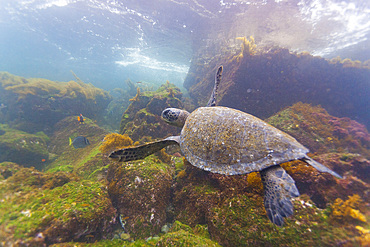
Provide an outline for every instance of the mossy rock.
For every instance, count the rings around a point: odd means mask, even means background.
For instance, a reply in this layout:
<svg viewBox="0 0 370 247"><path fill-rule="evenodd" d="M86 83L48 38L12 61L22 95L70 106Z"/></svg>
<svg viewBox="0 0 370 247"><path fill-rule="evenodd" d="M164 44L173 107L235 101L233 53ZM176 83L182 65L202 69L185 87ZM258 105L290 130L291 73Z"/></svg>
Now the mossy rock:
<svg viewBox="0 0 370 247"><path fill-rule="evenodd" d="M170 190L172 183L172 178L174 174L174 166L163 163L154 156L150 156L143 160L127 163L112 163L109 168L107 178L109 182L108 189L113 205L117 208L120 215L126 223L125 228L133 238L145 238L159 233L166 220L166 209L170 202Z"/></svg>
<svg viewBox="0 0 370 247"><path fill-rule="evenodd" d="M176 190L174 192L174 200L173 198L175 209L175 219L190 225L190 226L194 226L197 224L205 224L209 208L210 208L219 202L220 192L217 188L214 187L208 182L196 184L197 183L188 183L180 188L181 187L176 187Z"/></svg>
<svg viewBox="0 0 370 247"><path fill-rule="evenodd" d="M47 149L47 145L50 139L42 132L34 134L30 134L22 131L10 128L8 125L0 124L0 129L5 132L0 139L0 162L5 161L14 162L28 167L33 166L40 170L44 166L44 162L47 162L49 155Z"/></svg>
<svg viewBox="0 0 370 247"><path fill-rule="evenodd" d="M287 218L283 227L278 227L272 224L266 216L261 197L254 199L244 195L239 195L226 200L219 206L210 209L209 222L209 228L212 238L223 246L336 246L344 242L355 244L354 238L356 235L356 231L345 231L339 226L333 226L327 215L329 211L324 211L317 209L307 197L293 201L294 207L294 212L293 216Z"/></svg>
<svg viewBox="0 0 370 247"><path fill-rule="evenodd" d="M349 195L358 194L366 201L370 200L370 189L368 176L370 168L370 161L359 154L339 153L326 153L312 157L319 162L342 175L343 179L337 179L327 173L321 173L312 167L301 161L294 161L283 163L281 166L292 176L295 181L300 193L309 195L312 201L320 208L324 208L333 203L337 198L346 199Z"/></svg>
<svg viewBox="0 0 370 247"><path fill-rule="evenodd" d="M219 89L218 98L219 105L230 107L244 111L263 119L268 118L282 109L300 101L317 105L319 104L334 116L345 116L360 121L370 127L370 112L368 108L370 102L368 81L370 77L370 70L368 65L347 67L342 63L333 63L323 58L307 54L298 54L283 48L262 48L256 54L246 54L238 61L234 58L240 51L222 52L228 49L229 44L222 44L211 49L218 52L208 57L209 53L207 49L198 52L199 56L192 59L188 74L184 82L184 87L189 90L189 94L200 105L205 105L209 96L203 92L211 92L213 88L214 74L220 63L224 66L222 81Z"/></svg>
<svg viewBox="0 0 370 247"><path fill-rule="evenodd" d="M11 176L20 169L22 168L18 164L11 162L3 162L1 163L0 164L0 178L1 180L6 179Z"/></svg>
<svg viewBox="0 0 370 247"><path fill-rule="evenodd" d="M61 173L51 174L39 172L29 168L22 168L15 173L0 184L0 197L3 201L0 205L0 241L6 245L13 245L11 244L38 246L60 242L77 241L84 241L86 235L93 235L97 238L109 230L114 221L115 215L115 210L113 207L103 184L84 180L80 181L75 177Z"/></svg>
<svg viewBox="0 0 370 247"><path fill-rule="evenodd" d="M68 117L58 122L54 128L55 130L51 138L51 141L49 145L49 152L54 154L56 158L51 163L46 166L46 170L49 172L64 171L73 172L84 178L91 179L98 178L104 171L109 163L109 160L98 150L104 137L109 132L99 127L95 122L85 117L85 124L80 124L77 120L77 116L75 117ZM76 136L84 136L89 140L90 144L84 148L75 149L72 145L69 145L69 137L72 141Z"/></svg>
<svg viewBox="0 0 370 247"><path fill-rule="evenodd" d="M181 247L182 246L193 246L212 247L210 246L217 247L221 247L218 243L211 240L191 233L183 230L179 230L179 231L167 233L161 237L156 245L160 247L175 246Z"/></svg>
<svg viewBox="0 0 370 247"><path fill-rule="evenodd" d="M365 126L355 121L348 118L340 118L332 116L324 109L319 106L313 106L299 102L285 109L268 118L266 121L275 127L293 136L301 143L310 149L311 152L321 153L336 152L343 152L343 151L361 154L368 158L370 157L370 135Z"/></svg>
<svg viewBox="0 0 370 247"><path fill-rule="evenodd" d="M11 127L33 133L43 130L47 134L51 133L53 125L67 116L81 113L85 116L98 120L102 120L104 112L107 106L112 99L109 93L90 84L83 83L81 80L66 82L57 82L39 78L32 78L28 79L13 75L6 72L0 72L0 94L2 101L8 108L3 118L7 122L11 123Z"/></svg>
<svg viewBox="0 0 370 247"><path fill-rule="evenodd" d="M171 232L165 234L161 236L150 237L146 240L140 239L133 242L124 241L120 239L104 240L97 241L93 243L78 243L74 242L57 244L51 245L51 247L100 247L113 247L117 246L136 247L172 246L191 246L214 247L219 247L220 245L207 237L200 234L195 230L179 222L175 222L174 226L175 225L181 225L181 228L177 228L177 226L175 231L172 226Z"/></svg>
<svg viewBox="0 0 370 247"><path fill-rule="evenodd" d="M135 141L139 141L142 137L147 136L154 138L163 138L170 135L176 135L180 132L178 128L165 124L161 118L161 112L165 109L170 107L179 108L183 108L183 103L181 102L182 94L180 90L172 84L168 83L168 84L163 85L156 91L146 91L135 96L131 101L131 103L122 116L119 134L127 134Z"/></svg>

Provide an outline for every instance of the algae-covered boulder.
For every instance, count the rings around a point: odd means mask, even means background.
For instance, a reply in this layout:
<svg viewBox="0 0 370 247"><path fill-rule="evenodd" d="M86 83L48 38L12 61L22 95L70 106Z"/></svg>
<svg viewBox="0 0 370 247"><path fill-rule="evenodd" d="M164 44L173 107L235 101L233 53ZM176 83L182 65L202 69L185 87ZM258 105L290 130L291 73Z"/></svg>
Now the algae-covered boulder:
<svg viewBox="0 0 370 247"><path fill-rule="evenodd" d="M180 90L172 84L169 83L162 85L156 92L148 91L141 93L139 88L136 96L132 99L129 100L132 102L122 116L120 128L120 134L128 134L134 141L138 141L145 136L148 136L152 138L162 138L166 136L175 135L179 134L179 129L175 127L165 124L161 119L161 112L168 107L183 108L183 103L181 102L182 94Z"/></svg>
<svg viewBox="0 0 370 247"><path fill-rule="evenodd" d="M192 228L177 221L174 223L169 232L160 236L150 237L145 240L141 239L131 242L125 240L119 239L103 240L92 243L79 243L73 242L58 244L54 244L50 247L113 247L119 246L132 247L151 247L156 246L167 247L171 246L178 247L188 246L211 247L220 247L220 245L214 241L210 239L207 229L207 227L199 225L193 228Z"/></svg>
<svg viewBox="0 0 370 247"><path fill-rule="evenodd" d="M293 161L282 164L282 166L294 179L301 194L305 194L309 195L312 201L320 208L324 208L334 202L336 198L344 199L353 194L357 194L366 201L370 201L370 188L368 175L370 170L370 161L359 154L341 153L328 153L314 156L314 159L336 171L343 175L343 179L336 179L326 173L321 173L312 167L308 166L303 161Z"/></svg>
<svg viewBox="0 0 370 247"><path fill-rule="evenodd" d="M322 211L318 209L306 198L293 201L295 210L294 215L286 220L284 227L277 227L269 222L265 215L262 198L253 199L245 195L239 195L226 200L218 206L210 209L208 226L211 234L212 239L224 246L337 246L344 242L348 243L351 246L360 242L356 240L357 232L353 227L350 231L345 231L339 226L332 225L328 218L329 211Z"/></svg>
<svg viewBox="0 0 370 247"><path fill-rule="evenodd" d="M176 181L173 187L173 203L175 210L174 218L191 226L194 226L198 224L205 224L209 208L220 202L220 189L214 186L211 173L199 169L193 166L184 159L184 167L185 169L178 172Z"/></svg>
<svg viewBox="0 0 370 247"><path fill-rule="evenodd" d="M45 79L35 78L28 79L21 77L12 75L6 72L0 72L0 95L1 101L6 107L0 120L10 123L12 127L33 133L41 130L48 134L52 131L52 126L59 121L67 116L83 114L83 115L93 119L99 120L103 118L103 114L105 109L111 100L109 93L90 84L83 83L81 80L66 82L56 82Z"/></svg>
<svg viewBox="0 0 370 247"><path fill-rule="evenodd" d="M316 154L314 158L321 163L342 175L343 179L337 180L328 174L319 172L315 169L299 161L288 162L282 165L291 175L294 179L300 192L308 194L318 207L324 208L328 203L333 202L335 198L345 198L354 193L358 194L366 200L370 198L368 197L369 187L369 179L367 175L369 173L370 165L369 161L370 153L370 135L365 126L355 121L348 118L340 118L329 115L326 110L319 106L313 106L299 102L277 113L266 120L267 122L289 134L296 138L302 144L309 148L311 152Z"/></svg>
<svg viewBox="0 0 370 247"><path fill-rule="evenodd" d="M54 158L51 163L46 166L46 170L51 172L58 171L66 171L73 172L85 178L101 177L103 171L109 163L108 158L98 150L105 136L108 132L100 127L93 121L91 119L85 118L84 124L80 124L77 120L77 116L74 117L67 117L57 123L54 127L54 131L50 139L51 139L48 149ZM90 144L83 148L74 148L69 142L78 136L82 136L87 138Z"/></svg>
<svg viewBox="0 0 370 247"><path fill-rule="evenodd" d="M45 162L47 162L49 158L49 154L47 150L47 146L49 139L46 135L42 132L31 134L18 130L10 128L9 126L4 124L0 124L0 130L4 132L0 137L0 162L6 161L13 162L29 167L29 166L33 166L39 169L43 168Z"/></svg>
<svg viewBox="0 0 370 247"><path fill-rule="evenodd" d="M72 241L84 241L99 238L104 234L109 231L112 225L115 221L115 210L112 205L105 187L102 183L82 180L63 172L53 173L44 173L37 171L32 168L22 168L6 179L2 179L0 186L0 242L6 246L20 245L21 246L39 246L48 245L54 243ZM5 166L2 163L0 167Z"/></svg>
<svg viewBox="0 0 370 247"><path fill-rule="evenodd" d="M235 108L264 119L274 114L282 109L299 101L306 103L319 104L327 110L332 115L356 119L370 127L370 112L367 108L370 104L370 89L369 85L370 67L358 61L351 63L339 60L329 61L319 57L315 57L306 53L298 54L293 53L286 49L278 48L271 49L265 48L256 49L251 42L244 42L241 51L231 51L225 54L204 58L204 53L198 53L200 57L194 57L184 84L193 99L197 101L199 105L205 105L208 99L204 92L211 92L213 85L214 72L220 64L224 66L223 76L218 95L219 105ZM226 47L219 47L216 51L228 49Z"/></svg>
<svg viewBox="0 0 370 247"><path fill-rule="evenodd" d="M312 106L310 105L299 102L289 107L288 107L265 120L275 127L293 136L301 143L310 149L311 152L323 153L332 152L344 152L360 153L366 157L370 157L370 135L365 126L355 121L348 118L340 118L332 116L324 109L319 106Z"/></svg>
<svg viewBox="0 0 370 247"><path fill-rule="evenodd" d="M172 183L172 177L174 174L174 168L170 165L161 162L155 156L151 156L142 161L126 163L114 163L110 165L107 178L109 182L108 191L113 204L117 209L121 219L125 223L124 227L131 236L136 239L141 238L146 238L158 234L165 223L167 218L166 209L169 205L171 196L170 191Z"/></svg>

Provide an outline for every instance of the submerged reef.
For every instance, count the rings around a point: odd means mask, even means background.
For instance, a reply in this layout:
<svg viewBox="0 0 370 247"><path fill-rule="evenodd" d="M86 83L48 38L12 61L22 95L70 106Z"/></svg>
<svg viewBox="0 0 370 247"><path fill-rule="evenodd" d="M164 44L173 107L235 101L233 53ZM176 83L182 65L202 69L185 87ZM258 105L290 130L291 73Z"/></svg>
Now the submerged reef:
<svg viewBox="0 0 370 247"><path fill-rule="evenodd" d="M152 156L142 161L138 161L127 163L114 163L110 165L107 176L108 182L108 191L113 204L117 208L119 216L124 223L124 229L129 232L134 239L150 237L160 233L162 226L167 222L166 209L169 205L170 199L170 190L172 183L172 178L174 174L174 168L170 165L163 163L154 156Z"/></svg>
<svg viewBox="0 0 370 247"><path fill-rule="evenodd" d="M72 241L81 241L85 240L87 235L93 234L99 236L109 229L114 222L115 218L115 210L112 206L111 202L106 191L101 183L89 181L81 181L71 175L61 172L55 174L39 172L31 168L20 168L9 177L1 179L0 190L0 198L8 198L0 203L0 242L6 246L10 246L14 244L18 246L41 246L54 243ZM4 163L0 163L0 167L3 167Z"/></svg>
<svg viewBox="0 0 370 247"><path fill-rule="evenodd" d="M305 53L297 54L282 48L253 48L254 43L244 38L241 49L233 50L228 50L226 46L215 49L223 54L217 55L208 54L207 50L193 58L189 71L183 86L188 89L191 96L201 106L206 104L208 97L204 92L212 92L214 77L214 72L218 66L224 65L224 72L218 95L220 105L238 109L264 119L299 101L316 105L320 104L324 108L331 114L335 116L346 117L360 121L370 127L370 112L367 108L370 104L370 89L369 85L370 71L368 64L354 63L349 67L349 60L330 61ZM244 48L245 41L250 43ZM252 53L248 51L252 49Z"/></svg>
<svg viewBox="0 0 370 247"><path fill-rule="evenodd" d="M184 105L181 100L182 98L182 93L176 86L168 82L161 86L158 90L142 92L138 89L136 96L129 100L132 102L122 116L119 134L128 134L134 141L140 141L143 137L158 138L162 138L166 136L175 135L179 134L179 129L175 127L164 124L160 117L163 110L169 107L179 108L183 108Z"/></svg>
<svg viewBox="0 0 370 247"><path fill-rule="evenodd" d="M321 153L334 152L349 152L363 154L366 158L370 158L370 135L365 126L357 122L346 117L340 118L329 115L327 111L320 106L314 106L300 102L290 106L265 120L275 127L291 135L310 149L311 152Z"/></svg>
<svg viewBox="0 0 370 247"><path fill-rule="evenodd" d="M328 174L321 173L298 160L281 164L295 180L301 196L294 200L294 214L286 219L285 225L280 228L270 223L263 206L263 190L259 173L230 176L211 173L194 167L178 153L169 155L162 151L143 160L121 163L109 160L106 156L111 150L126 146L135 145L130 136L107 132L87 117L84 124L80 124L75 116L65 118L56 124L48 145L49 159L45 165L44 172L21 166L11 162L0 163L0 242L5 245L98 246L221 246L360 246L366 244L369 212L366 204L370 199L368 174L370 163L366 157L365 144L361 139L365 135L357 133L361 127L348 136L362 143L349 150L347 140L325 149L326 142L317 146L313 158L342 175L344 179L337 179ZM327 137L335 134L324 123L322 127L317 122L322 118L328 121L335 118L326 113L322 108L305 105L295 105L276 114L268 120L283 130L294 124L307 124L305 131L290 132L298 139L305 135L311 138L328 141ZM82 135L89 138L91 145L77 150L68 144L68 138ZM345 120L353 127L358 123ZM287 117L289 113L297 117Z"/></svg>
<svg viewBox="0 0 370 247"><path fill-rule="evenodd" d="M47 145L49 141L49 137L42 132L31 134L18 130L10 128L9 126L4 124L0 124L0 129L3 133L0 138L0 162L7 161L14 162L23 165L27 167L32 166L36 167L37 169L41 169L48 160L49 158L49 154L47 149Z"/></svg>
<svg viewBox="0 0 370 247"><path fill-rule="evenodd" d="M80 124L76 119L77 115L73 117L68 117L58 122L54 127L54 131L49 144L48 150L53 158L48 164L45 169L48 172L64 171L75 173L80 176L87 179L100 179L102 175L106 172L109 161L105 155L99 151L99 147L100 147L104 138L108 133L91 120L86 117L84 124ZM72 141L76 136L81 136L85 137L89 140L90 144L84 148L75 149L72 145L69 145L69 137Z"/></svg>
<svg viewBox="0 0 370 247"><path fill-rule="evenodd" d="M103 119L105 109L111 100L109 93L90 84L83 83L82 80L65 82L57 82L44 79L34 78L28 79L10 74L6 72L0 72L0 95L2 103L7 106L6 112L2 114L2 121L9 123L12 127L18 129L33 133L43 130L47 134L52 131L53 125L67 116L77 115L81 113L87 117L98 120Z"/></svg>

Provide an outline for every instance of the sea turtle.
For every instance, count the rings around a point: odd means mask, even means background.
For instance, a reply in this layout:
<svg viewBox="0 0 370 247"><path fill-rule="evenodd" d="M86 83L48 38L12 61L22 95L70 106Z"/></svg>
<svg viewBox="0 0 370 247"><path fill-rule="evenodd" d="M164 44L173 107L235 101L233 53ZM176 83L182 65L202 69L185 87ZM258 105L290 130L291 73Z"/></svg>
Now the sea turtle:
<svg viewBox="0 0 370 247"><path fill-rule="evenodd" d="M165 109L162 113L162 118L168 123L182 128L180 136L172 136L162 140L145 144L140 146L118 150L111 153L109 157L121 161L128 161L141 159L169 145L178 144L183 154L192 165L207 171L228 175L244 174L252 172L260 172L264 189L264 205L269 219L278 226L282 226L284 221L283 217L287 217L293 214L293 206L290 198L300 196L293 179L279 164L298 159L304 161L321 172L326 172L340 178L338 174L307 156L309 150L289 135L279 130L258 118L238 110L215 106L218 86L221 80L222 70L222 65L216 73L215 84L211 97L206 107L201 107L190 113L183 110L172 108Z"/></svg>

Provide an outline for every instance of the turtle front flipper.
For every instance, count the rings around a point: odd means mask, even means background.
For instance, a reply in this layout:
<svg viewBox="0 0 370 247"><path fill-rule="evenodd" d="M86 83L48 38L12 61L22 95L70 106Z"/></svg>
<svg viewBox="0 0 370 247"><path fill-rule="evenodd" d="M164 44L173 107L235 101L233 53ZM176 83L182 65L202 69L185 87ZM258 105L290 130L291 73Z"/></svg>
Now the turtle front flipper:
<svg viewBox="0 0 370 247"><path fill-rule="evenodd" d="M209 107L216 106L216 104L218 88L219 85L222 77L223 66L220 66L217 71L215 78L215 83L214 88L212 92L211 96L206 106Z"/></svg>
<svg viewBox="0 0 370 247"><path fill-rule="evenodd" d="M294 181L288 173L282 168L278 165L263 169L265 170L260 171L264 189L264 204L268 218L275 224L278 226L282 226L284 222L284 217L287 217L293 214L293 205L291 201L291 198L299 196L299 193Z"/></svg>
<svg viewBox="0 0 370 247"><path fill-rule="evenodd" d="M158 141L144 144L136 147L131 147L118 150L112 152L108 157L121 162L131 161L143 159L148 156L170 145L178 144L178 137L170 137L163 140Z"/></svg>

